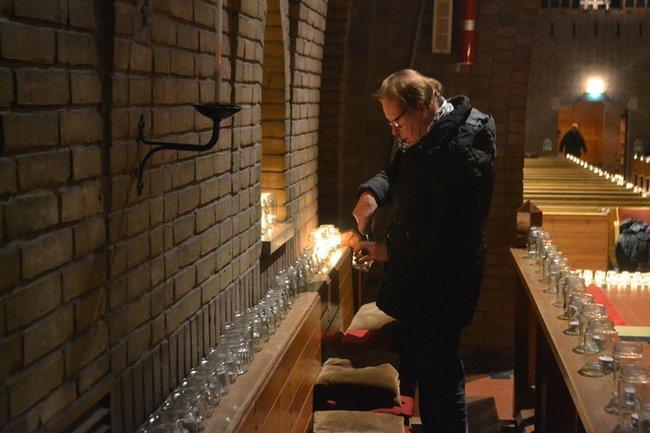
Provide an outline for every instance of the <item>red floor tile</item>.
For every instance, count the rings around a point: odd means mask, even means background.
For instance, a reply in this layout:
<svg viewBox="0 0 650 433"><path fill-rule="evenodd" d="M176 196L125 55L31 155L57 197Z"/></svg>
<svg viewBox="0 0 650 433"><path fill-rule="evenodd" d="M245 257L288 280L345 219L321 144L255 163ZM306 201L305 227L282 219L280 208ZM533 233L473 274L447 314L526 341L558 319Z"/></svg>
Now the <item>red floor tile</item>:
<svg viewBox="0 0 650 433"><path fill-rule="evenodd" d="M486 375L468 375L466 378L466 395L471 396L490 396L494 397L496 403L498 416L500 420L513 420L512 410L513 404L513 380L512 376L506 379L493 379Z"/></svg>

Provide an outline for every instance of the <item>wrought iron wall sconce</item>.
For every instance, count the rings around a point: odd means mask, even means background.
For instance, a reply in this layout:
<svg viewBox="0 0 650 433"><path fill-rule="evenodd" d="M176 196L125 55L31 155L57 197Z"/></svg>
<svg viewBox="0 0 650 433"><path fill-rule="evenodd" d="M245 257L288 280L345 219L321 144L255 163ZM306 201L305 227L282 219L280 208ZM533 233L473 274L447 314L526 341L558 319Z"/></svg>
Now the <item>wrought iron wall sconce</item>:
<svg viewBox="0 0 650 433"><path fill-rule="evenodd" d="M234 115L242 109L241 105L216 103L217 104L198 104L193 107L200 113L213 121L212 136L206 144L198 145L164 142L150 140L144 139L144 130L145 126L144 117L140 116L138 127L138 139L141 143L155 147L148 152L140 163L138 171L137 188L139 196L141 194L144 186L143 179L144 168L149 159L156 153L163 150L197 151L196 152L209 150L216 144L219 138L220 128L220 122Z"/></svg>

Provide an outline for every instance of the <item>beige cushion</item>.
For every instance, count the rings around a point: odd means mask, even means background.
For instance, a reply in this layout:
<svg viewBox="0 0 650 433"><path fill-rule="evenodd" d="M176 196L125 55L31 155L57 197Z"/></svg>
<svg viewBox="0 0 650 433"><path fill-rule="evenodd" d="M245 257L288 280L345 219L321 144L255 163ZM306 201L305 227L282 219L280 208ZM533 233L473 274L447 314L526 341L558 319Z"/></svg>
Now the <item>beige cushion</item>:
<svg viewBox="0 0 650 433"><path fill-rule="evenodd" d="M371 302L361 306L355 315L348 329L355 330L378 330L391 323L396 321L396 320L382 311L377 307L376 302Z"/></svg>
<svg viewBox="0 0 650 433"><path fill-rule="evenodd" d="M344 411L318 411L314 413L314 433L404 433L403 419L397 416L386 414L370 412Z"/></svg>
<svg viewBox="0 0 650 433"><path fill-rule="evenodd" d="M332 400L336 401L339 407L351 409L366 409L384 407L402 406L399 396L399 379L397 370L389 364L382 364L377 366L360 368L354 368L350 360L338 358L330 358L324 364L315 384L314 393L317 400L322 401Z"/></svg>

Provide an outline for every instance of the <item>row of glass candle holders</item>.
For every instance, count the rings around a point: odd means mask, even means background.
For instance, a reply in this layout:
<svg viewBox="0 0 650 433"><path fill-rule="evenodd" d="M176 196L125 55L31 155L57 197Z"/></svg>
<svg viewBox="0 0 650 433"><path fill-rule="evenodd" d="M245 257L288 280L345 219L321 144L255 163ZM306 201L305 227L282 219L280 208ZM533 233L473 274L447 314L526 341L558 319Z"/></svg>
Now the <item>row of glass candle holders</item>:
<svg viewBox="0 0 650 433"><path fill-rule="evenodd" d="M239 376L247 372L256 352L261 351L263 345L273 335L290 308L299 292L305 291L311 277L326 270L329 257L339 245L332 246L328 254L324 254L323 249L309 248L290 266L279 271L275 276L273 286L257 304L243 311L236 312L230 322L224 325L222 334L218 339L217 345L211 349L196 368L191 369L188 375L138 430L138 433L197 433L204 429L206 420L219 404L222 397L228 393L230 385L234 383Z"/></svg>
<svg viewBox="0 0 650 433"><path fill-rule="evenodd" d="M607 377L609 386L607 390L611 395L610 401L604 408L605 412L619 416L617 431L650 433L650 371L643 364L643 348L639 343L620 340L613 323L607 315L604 305L595 303L592 294L587 293L585 282L581 274L572 270L566 258L553 244L548 234L540 227L531 227L528 235L526 256L536 268L536 273L540 274L542 282L549 283L544 292L554 295L555 299L553 305L561 309L558 318L568 321L568 327L563 331L567 335L577 336L578 342L572 351L584 357L584 364L578 371L580 375L591 377Z"/></svg>
<svg viewBox="0 0 650 433"><path fill-rule="evenodd" d="M575 156L567 154L566 158L580 166L605 179L620 186L639 194L644 198L650 197L650 192L629 182L620 174L612 174L598 167L591 164L590 163Z"/></svg>
<svg viewBox="0 0 650 433"><path fill-rule="evenodd" d="M646 290L650 289L650 272L630 272L626 271L620 272L609 270L608 271L584 269L574 271L584 279L587 286L592 285L605 289L624 290Z"/></svg>

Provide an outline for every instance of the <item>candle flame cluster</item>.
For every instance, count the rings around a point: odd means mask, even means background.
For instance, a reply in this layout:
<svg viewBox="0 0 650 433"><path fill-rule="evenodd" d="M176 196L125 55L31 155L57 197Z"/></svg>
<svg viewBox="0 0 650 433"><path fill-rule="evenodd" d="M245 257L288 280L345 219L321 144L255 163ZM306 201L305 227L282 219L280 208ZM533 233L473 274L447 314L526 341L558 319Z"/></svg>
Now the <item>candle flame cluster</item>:
<svg viewBox="0 0 650 433"><path fill-rule="evenodd" d="M267 192L262 192L260 204L261 204L261 228L262 236L269 236L277 220L277 198L275 194Z"/></svg>
<svg viewBox="0 0 650 433"><path fill-rule="evenodd" d="M311 246L317 259L322 262L329 258L332 254L340 248L341 244L341 233L334 225L328 224L319 226L310 233L310 240Z"/></svg>
<svg viewBox="0 0 650 433"><path fill-rule="evenodd" d="M595 285L600 288L605 289L626 289L634 291L639 290L650 290L650 272L635 272L621 271L623 272L583 269L585 270L575 270L576 273L584 279L586 285Z"/></svg>
<svg viewBox="0 0 650 433"><path fill-rule="evenodd" d="M644 198L650 197L650 192L629 182L620 174L612 174L575 156L567 154L566 158L591 172L624 188L640 195Z"/></svg>

